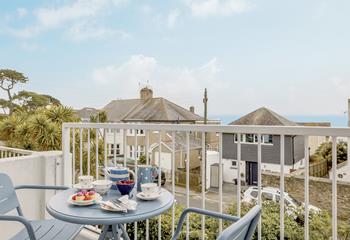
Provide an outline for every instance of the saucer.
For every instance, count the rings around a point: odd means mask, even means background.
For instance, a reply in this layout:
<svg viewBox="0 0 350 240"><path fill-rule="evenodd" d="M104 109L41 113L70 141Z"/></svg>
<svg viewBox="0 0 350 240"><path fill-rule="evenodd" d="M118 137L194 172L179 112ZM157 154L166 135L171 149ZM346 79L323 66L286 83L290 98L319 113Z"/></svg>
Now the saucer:
<svg viewBox="0 0 350 240"><path fill-rule="evenodd" d="M158 199L162 194L161 192L155 193L151 195L146 195L145 193L141 192L140 192L136 194L137 198L138 198L142 200L148 201Z"/></svg>
<svg viewBox="0 0 350 240"><path fill-rule="evenodd" d="M78 190L89 190L93 189L93 185L92 184L89 186L88 187L82 186L78 183L73 186L73 187Z"/></svg>

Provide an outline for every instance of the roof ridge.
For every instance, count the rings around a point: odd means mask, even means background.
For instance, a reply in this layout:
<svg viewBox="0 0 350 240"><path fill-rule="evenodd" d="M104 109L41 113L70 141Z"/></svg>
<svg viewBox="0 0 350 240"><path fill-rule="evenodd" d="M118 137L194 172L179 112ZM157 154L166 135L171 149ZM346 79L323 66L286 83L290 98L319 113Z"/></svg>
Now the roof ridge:
<svg viewBox="0 0 350 240"><path fill-rule="evenodd" d="M139 101L139 103L132 107L121 119L122 121L126 119L128 116L132 114L132 112L136 110L139 106L145 102L146 101L141 101L143 100ZM141 100L139 99L134 99L137 100Z"/></svg>

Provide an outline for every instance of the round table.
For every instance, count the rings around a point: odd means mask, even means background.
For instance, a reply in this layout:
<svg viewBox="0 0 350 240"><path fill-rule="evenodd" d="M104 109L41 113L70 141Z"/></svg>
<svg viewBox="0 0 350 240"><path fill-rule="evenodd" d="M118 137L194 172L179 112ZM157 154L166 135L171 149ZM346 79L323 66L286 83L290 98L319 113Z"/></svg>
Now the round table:
<svg viewBox="0 0 350 240"><path fill-rule="evenodd" d="M125 223L135 222L151 218L159 215L171 208L174 202L174 196L168 191L162 188L162 194L158 199L150 201L144 201L136 198L138 204L136 211L127 211L129 213L111 212L100 209L99 205L81 206L76 206L68 203L67 201L72 194L76 193L76 189L70 189L58 193L51 198L47 204L46 208L49 214L53 216L53 217L62 221L78 224L87 225L104 225L99 239L104 239L108 234L112 234L115 239L119 239L121 234L125 239L129 239L123 225ZM121 194L116 190L110 190L108 194L103 195L103 202L112 199L120 198Z"/></svg>

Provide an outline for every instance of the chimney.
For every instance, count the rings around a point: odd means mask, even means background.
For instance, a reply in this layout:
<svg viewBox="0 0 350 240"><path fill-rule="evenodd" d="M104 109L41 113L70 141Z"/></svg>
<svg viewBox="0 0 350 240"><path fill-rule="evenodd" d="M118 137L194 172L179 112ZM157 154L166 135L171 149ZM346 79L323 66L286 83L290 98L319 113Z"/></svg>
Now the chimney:
<svg viewBox="0 0 350 240"><path fill-rule="evenodd" d="M190 106L189 109L190 112L195 113L195 107L194 106Z"/></svg>
<svg viewBox="0 0 350 240"><path fill-rule="evenodd" d="M140 92L140 99L144 100L148 100L152 98L153 98L153 93L152 89L148 88L149 87L145 87L141 89Z"/></svg>

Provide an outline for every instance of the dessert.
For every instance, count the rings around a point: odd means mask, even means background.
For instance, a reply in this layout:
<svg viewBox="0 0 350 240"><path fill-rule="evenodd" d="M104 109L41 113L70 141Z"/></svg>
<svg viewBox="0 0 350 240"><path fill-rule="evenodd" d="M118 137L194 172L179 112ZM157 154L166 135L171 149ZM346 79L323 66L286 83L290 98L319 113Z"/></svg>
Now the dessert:
<svg viewBox="0 0 350 240"><path fill-rule="evenodd" d="M96 192L94 191L81 191L72 196L72 200L75 201L87 201L94 200L96 197Z"/></svg>

